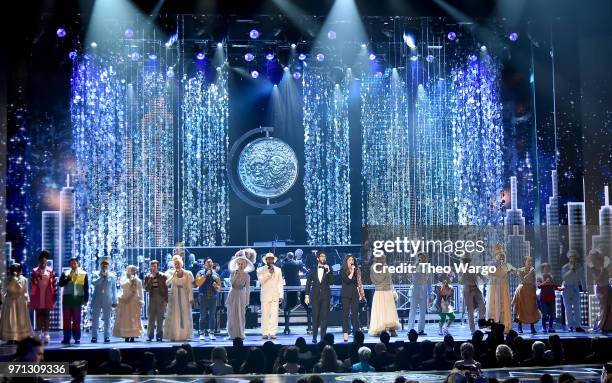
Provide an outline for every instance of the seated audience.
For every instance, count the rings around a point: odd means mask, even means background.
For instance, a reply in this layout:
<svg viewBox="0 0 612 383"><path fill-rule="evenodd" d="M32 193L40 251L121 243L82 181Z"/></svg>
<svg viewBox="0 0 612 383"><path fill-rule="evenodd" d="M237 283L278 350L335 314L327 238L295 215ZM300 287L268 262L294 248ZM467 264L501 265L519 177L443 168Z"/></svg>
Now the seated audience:
<svg viewBox="0 0 612 383"><path fill-rule="evenodd" d="M279 366L277 373L280 374L301 374L305 372L303 367L298 363L299 360L297 347L293 346L287 348L284 355L285 363Z"/></svg>
<svg viewBox="0 0 612 383"><path fill-rule="evenodd" d="M245 374L265 374L266 362L264 353L262 349L257 347L250 347L245 359L245 360L240 369L240 373Z"/></svg>
<svg viewBox="0 0 612 383"><path fill-rule="evenodd" d="M514 361L514 357L512 351L512 350L507 344L502 344L497 347L495 354L496 364L495 362L495 367L500 368L512 367L516 367L517 363Z"/></svg>
<svg viewBox="0 0 612 383"><path fill-rule="evenodd" d="M332 373L343 372L344 368L342 364L338 359L335 351L330 345L325 345L322 350L319 362L314 365L313 370L314 373Z"/></svg>
<svg viewBox="0 0 612 383"><path fill-rule="evenodd" d="M159 371L156 367L156 363L157 365L155 354L151 352L144 352L141 363L140 368L137 373L139 375L158 375Z"/></svg>
<svg viewBox="0 0 612 383"><path fill-rule="evenodd" d="M448 334L444 336L444 342L446 349L446 359L452 362L456 361L458 359L457 355L455 351L455 344L453 336L449 334Z"/></svg>
<svg viewBox="0 0 612 383"><path fill-rule="evenodd" d="M591 349L592 353L586 356L584 360L585 362L590 364L595 363L602 363L607 362L606 357L606 351L603 340L599 336L591 339L590 343L591 345Z"/></svg>
<svg viewBox="0 0 612 383"><path fill-rule="evenodd" d="M454 368L460 368L460 366L475 366L478 370L482 368L478 361L474 360L474 346L470 343L466 342L460 345L460 350L461 360L457 360L454 364Z"/></svg>
<svg viewBox="0 0 612 383"><path fill-rule="evenodd" d="M542 341L537 341L532 344L532 356L529 358L524 360L521 364L521 366L529 367L542 366L548 366L550 363L544 355L546 350L546 346Z"/></svg>
<svg viewBox="0 0 612 383"><path fill-rule="evenodd" d="M544 355L551 365L560 365L565 363L565 359L563 346L559 335L554 334L549 336L549 348Z"/></svg>
<svg viewBox="0 0 612 383"><path fill-rule="evenodd" d="M388 366L387 371L405 371L414 370L412 365L410 356L407 349L404 347L400 347L397 351L395 355L394 363L392 365Z"/></svg>
<svg viewBox="0 0 612 383"><path fill-rule="evenodd" d="M546 373L542 375L539 380L539 383L554 383L554 380L551 374Z"/></svg>
<svg viewBox="0 0 612 383"><path fill-rule="evenodd" d="M359 349L358 353L360 361L352 366L351 371L354 372L372 372L376 369L368 363L371 357L371 350L367 347L364 346Z"/></svg>
<svg viewBox="0 0 612 383"><path fill-rule="evenodd" d="M247 350L244 346L242 338L236 338L232 340L233 344L232 351L231 355L230 364L235 372L239 372L244 362Z"/></svg>
<svg viewBox="0 0 612 383"><path fill-rule="evenodd" d="M184 347L179 347L176 351L174 360L167 366L165 370L165 374L178 375L191 375L198 374L199 372L194 362L190 362L190 357L188 351L183 348Z"/></svg>
<svg viewBox="0 0 612 383"><path fill-rule="evenodd" d="M207 373L214 375L226 375L234 373L233 367L228 364L227 357L227 350L223 347L214 347L211 353L211 364L207 368Z"/></svg>
<svg viewBox="0 0 612 383"><path fill-rule="evenodd" d="M314 357L313 356L312 352L308 349L307 343L305 339L302 337L298 337L295 342L295 345L298 349L298 358L301 360L309 360Z"/></svg>
<svg viewBox="0 0 612 383"><path fill-rule="evenodd" d="M114 348L108 350L108 361L102 363L99 367L99 374L124 375L128 375L133 373L133 368L129 365L122 362L121 350Z"/></svg>
<svg viewBox="0 0 612 383"><path fill-rule="evenodd" d="M71 383L81 383L85 382L85 378L87 374L88 366L88 362L85 360L77 360L79 361L74 361L69 364L69 374L72 378Z"/></svg>
<svg viewBox="0 0 612 383"><path fill-rule="evenodd" d="M557 383L570 383L575 381L576 380L574 376L572 374L568 373L562 373L558 376L557 381Z"/></svg>
<svg viewBox="0 0 612 383"><path fill-rule="evenodd" d="M422 363L420 369L428 371L435 370L449 370L453 367L453 363L446 359L446 347L443 342L439 342L435 344L432 359L427 360Z"/></svg>
<svg viewBox="0 0 612 383"><path fill-rule="evenodd" d="M18 342L14 362L41 363L44 361L44 347L42 341L37 337L31 337L31 336L23 339Z"/></svg>
<svg viewBox="0 0 612 383"><path fill-rule="evenodd" d="M375 368L376 371L385 371L386 367L387 367L394 362L393 357L387 353L387 349L384 343L380 342L375 345L374 351L375 355L371 358L370 362L371 366Z"/></svg>
<svg viewBox="0 0 612 383"><path fill-rule="evenodd" d="M361 331L357 331L354 335L353 339L353 343L350 345L349 354L347 361L348 367L350 369L352 365L359 361L358 350L364 345L365 337L364 333Z"/></svg>
<svg viewBox="0 0 612 383"><path fill-rule="evenodd" d="M262 346L262 350L264 355L265 361L265 368L264 370L266 374L272 374L274 371L274 364L276 360L277 356L277 350L275 345L273 342L268 340L268 341L264 342Z"/></svg>

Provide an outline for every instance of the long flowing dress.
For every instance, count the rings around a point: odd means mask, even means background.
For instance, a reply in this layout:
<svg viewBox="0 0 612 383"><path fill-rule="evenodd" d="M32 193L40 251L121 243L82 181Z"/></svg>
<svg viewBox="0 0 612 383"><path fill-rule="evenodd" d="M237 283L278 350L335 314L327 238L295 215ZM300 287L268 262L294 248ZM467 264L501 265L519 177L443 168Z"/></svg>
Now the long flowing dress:
<svg viewBox="0 0 612 383"><path fill-rule="evenodd" d="M528 269L524 267L517 269L520 283L516 289L513 299L512 304L515 314L515 320L520 323L533 324L540 320L541 316L537 303L535 270L532 266Z"/></svg>
<svg viewBox="0 0 612 383"><path fill-rule="evenodd" d="M231 286L226 300L227 316L227 330L229 338L233 339L238 338L245 339L246 312L246 308L249 304L250 292L250 278L249 274L243 271L236 270L232 272L230 278Z"/></svg>
<svg viewBox="0 0 612 383"><path fill-rule="evenodd" d="M599 313L595 329L602 332L612 332L612 288L609 282L609 273L605 268L600 272L594 272L593 275L596 289L596 293L599 303Z"/></svg>
<svg viewBox="0 0 612 383"><path fill-rule="evenodd" d="M2 304L2 312L0 328L0 340L7 341L19 341L33 334L29 315L28 306L29 299L28 290L28 282L26 278L20 275L18 278L10 277L7 283L6 292Z"/></svg>
<svg viewBox="0 0 612 383"><path fill-rule="evenodd" d="M143 334L144 330L141 319L141 311L144 304L144 298L142 282L139 278L135 277L134 279L122 278L121 283L122 292L118 298L118 303L116 311L116 318L113 329L113 336L124 338L135 337L139 337Z"/></svg>
<svg viewBox="0 0 612 383"><path fill-rule="evenodd" d="M382 331L391 330L396 330L400 328L399 319L395 302L391 274L387 272L376 273L373 269L370 272L370 278L375 287L375 290L372 302L370 323L369 328L369 334L372 336L378 336Z"/></svg>
<svg viewBox="0 0 612 383"><path fill-rule="evenodd" d="M166 284L170 287L168 297L168 305L167 318L164 324L164 336L168 339L175 341L183 341L192 338L193 329L192 308L191 303L193 300L193 285L194 279L193 274L189 271L183 269L183 276L179 278L175 273L175 269L170 269L167 274Z"/></svg>
<svg viewBox="0 0 612 383"><path fill-rule="evenodd" d="M508 277L508 273L516 268L507 263L497 264L495 273L489 273L490 277L487 289L488 290L487 299L487 318L492 319L497 322L503 324L505 328L503 332L509 332L512 328L512 319L511 306Z"/></svg>

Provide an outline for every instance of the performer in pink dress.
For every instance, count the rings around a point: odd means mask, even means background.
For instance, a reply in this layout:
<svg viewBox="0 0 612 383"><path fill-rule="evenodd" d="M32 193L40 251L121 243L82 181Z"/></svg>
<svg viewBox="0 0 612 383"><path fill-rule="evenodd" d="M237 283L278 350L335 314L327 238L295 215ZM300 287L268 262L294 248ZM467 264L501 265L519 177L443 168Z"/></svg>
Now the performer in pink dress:
<svg viewBox="0 0 612 383"><path fill-rule="evenodd" d="M56 276L52 268L47 265L47 261L51 256L49 252L45 250L40 252L38 259L38 266L31 271L30 281L31 285L30 296L30 308L35 311L36 330L39 334L40 339L47 343L49 342L50 318L50 311L56 304L57 282Z"/></svg>

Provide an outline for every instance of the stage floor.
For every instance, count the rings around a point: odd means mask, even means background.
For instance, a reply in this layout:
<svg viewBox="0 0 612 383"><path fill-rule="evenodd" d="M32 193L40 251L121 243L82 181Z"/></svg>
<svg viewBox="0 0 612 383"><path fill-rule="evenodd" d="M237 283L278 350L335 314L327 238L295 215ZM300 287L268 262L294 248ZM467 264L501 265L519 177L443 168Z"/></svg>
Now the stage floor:
<svg viewBox="0 0 612 383"><path fill-rule="evenodd" d="M167 340L160 342L146 342L146 336L137 339L132 343L126 343L122 338L111 338L111 343L102 343L99 334L98 343L92 344L88 333L83 333L80 345L61 345L62 335L60 331L52 332L50 344L46 346L46 350L62 350L114 348L129 349L148 348L170 348L184 342L171 342ZM292 334L287 335L279 334L273 342L280 345L293 345L298 337L304 337L309 345L311 341L311 335L306 333L306 326L294 326L291 327ZM224 330L215 341L200 341L196 332L189 343L194 347L232 346L232 340L225 340L226 334ZM562 339L579 339L599 337L612 337L612 334L590 333L591 332L582 333L568 332L558 328L557 333ZM451 334L458 343L472 338L468 326L457 323L450 328ZM260 329L247 329L244 342L245 346L261 346L266 340L261 339ZM443 336L438 334L438 326L434 324L428 324L425 329L427 336L419 336L419 341L428 340L435 342L443 340ZM528 340L541 340L548 339L548 334L540 332L534 336L526 332L521 336ZM332 327L327 330L335 335L335 343L344 343L342 339L342 329L338 327ZM0 355L6 355L14 352L14 346L2 345L0 349ZM391 342L398 340L407 340L408 328L398 332L398 337L392 338ZM366 334L365 344L374 344L378 342L378 338L367 335L367 330L363 329Z"/></svg>
<svg viewBox="0 0 612 383"><path fill-rule="evenodd" d="M597 365L577 365L572 366L541 368L537 367L531 368L495 369L483 370L483 374L487 377L494 377L501 381L508 378L518 378L522 382L528 381L537 382L542 374L546 373L551 374L555 382L559 374L566 372L571 373L575 378L586 382L593 381L599 382L602 367ZM370 383L382 383L393 382L397 376L403 376L409 380L415 380L419 382L441 382L446 378L448 371L439 371L417 372L411 371L409 372L374 373L321 374L325 383L350 382L358 378ZM213 376L193 376L107 376L96 376L88 375L85 382L157 383L161 382L170 383L176 382L187 383L204 383ZM304 375L250 375L214 376L216 383L245 383L253 379L261 379L266 383L294 383ZM58 383L71 381L67 378L51 378L50 381Z"/></svg>

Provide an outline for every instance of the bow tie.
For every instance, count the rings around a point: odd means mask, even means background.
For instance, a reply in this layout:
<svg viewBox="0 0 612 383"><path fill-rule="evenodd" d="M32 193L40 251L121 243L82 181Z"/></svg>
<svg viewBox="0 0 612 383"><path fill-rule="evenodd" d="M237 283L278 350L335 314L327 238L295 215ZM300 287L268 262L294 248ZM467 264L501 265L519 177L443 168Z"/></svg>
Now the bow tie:
<svg viewBox="0 0 612 383"><path fill-rule="evenodd" d="M324 266L320 266L317 268L324 269L326 268Z"/></svg>

